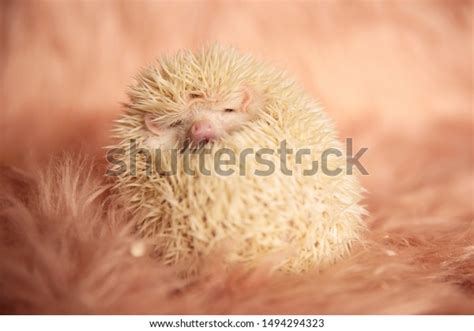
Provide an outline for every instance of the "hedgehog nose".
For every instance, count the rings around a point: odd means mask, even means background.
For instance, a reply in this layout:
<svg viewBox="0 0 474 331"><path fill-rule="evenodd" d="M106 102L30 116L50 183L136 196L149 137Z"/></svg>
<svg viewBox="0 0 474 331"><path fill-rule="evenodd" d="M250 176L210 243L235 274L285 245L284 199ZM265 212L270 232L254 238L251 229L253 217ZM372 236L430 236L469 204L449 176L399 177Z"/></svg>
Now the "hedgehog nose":
<svg viewBox="0 0 474 331"><path fill-rule="evenodd" d="M196 122L191 126L190 133L190 137L193 143L197 144L214 140L216 136L214 127L213 126L211 122L207 120L201 120Z"/></svg>

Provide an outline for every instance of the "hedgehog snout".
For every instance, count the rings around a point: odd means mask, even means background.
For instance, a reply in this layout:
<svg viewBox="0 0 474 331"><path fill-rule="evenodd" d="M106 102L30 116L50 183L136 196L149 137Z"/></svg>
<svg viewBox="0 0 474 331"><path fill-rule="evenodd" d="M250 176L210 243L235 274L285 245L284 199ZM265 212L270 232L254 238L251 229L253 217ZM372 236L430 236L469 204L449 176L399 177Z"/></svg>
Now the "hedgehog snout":
<svg viewBox="0 0 474 331"><path fill-rule="evenodd" d="M209 120L200 120L193 123L190 129L189 135L193 143L197 145L201 143L206 142L212 141L217 138L215 126Z"/></svg>

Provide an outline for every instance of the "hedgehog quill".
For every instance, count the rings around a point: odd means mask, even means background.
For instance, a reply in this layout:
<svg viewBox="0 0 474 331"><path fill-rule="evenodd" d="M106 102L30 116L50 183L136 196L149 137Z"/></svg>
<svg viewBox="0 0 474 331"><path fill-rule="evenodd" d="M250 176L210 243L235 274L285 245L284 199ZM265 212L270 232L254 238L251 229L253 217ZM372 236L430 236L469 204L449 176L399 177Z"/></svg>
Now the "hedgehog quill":
<svg viewBox="0 0 474 331"><path fill-rule="evenodd" d="M322 172L306 176L300 169L310 167L328 149L345 150L338 140L332 123L316 102L311 98L286 74L234 49L215 45L195 52L184 50L173 56L163 57L140 73L128 92L130 100L113 130L117 143L112 149L126 151L117 157L127 167L116 176L115 189L117 197L131 210L142 216L137 222L137 232L152 241L158 257L169 264L182 263L192 271L198 271L201 259L219 248L224 251L223 259L226 264L256 265L271 257L275 257L275 269L300 272L334 263L348 254L353 243L359 239L364 227L363 216L365 211L360 202L363 190L355 176L343 172L330 176ZM135 155L135 149L160 151L160 163L171 165L171 151L179 149L172 176L165 176L159 171L150 171L148 161L157 159L157 153ZM216 171L215 160L222 155L226 150L230 159L240 159L244 153L246 162L227 162L226 176ZM255 176L262 165L279 164L283 161L292 174L288 176L280 166L266 176ZM334 157L327 160L331 168L345 168L347 159ZM277 153L283 140L290 150L307 152L294 155ZM247 156L247 150L266 151L265 159L260 151ZM199 170L203 165L210 170L208 175ZM116 170L117 164L112 164L109 169Z"/></svg>

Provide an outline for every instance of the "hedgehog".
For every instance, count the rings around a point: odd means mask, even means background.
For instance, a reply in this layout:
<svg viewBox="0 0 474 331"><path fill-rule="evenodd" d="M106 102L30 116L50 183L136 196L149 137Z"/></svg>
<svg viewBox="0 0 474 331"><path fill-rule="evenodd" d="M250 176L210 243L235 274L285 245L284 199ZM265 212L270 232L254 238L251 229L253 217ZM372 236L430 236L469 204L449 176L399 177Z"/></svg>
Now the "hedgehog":
<svg viewBox="0 0 474 331"><path fill-rule="evenodd" d="M363 220L365 210L360 203L364 191L356 176L343 171L329 174L323 171L313 171L324 157L325 151L336 150L341 152L325 160L327 169L346 169L347 163L343 145L338 139L334 125L319 105L285 72L231 47L212 45L195 51L182 50L171 56L163 56L140 72L128 90L129 99L114 126L113 134L116 144L109 147L109 175L113 175L115 196L136 215L136 231L152 245L157 257L167 264L181 264L194 271L199 270L202 259L219 251L225 266L244 265L253 267L270 259L277 271L302 272L332 264L346 256L365 228Z"/></svg>

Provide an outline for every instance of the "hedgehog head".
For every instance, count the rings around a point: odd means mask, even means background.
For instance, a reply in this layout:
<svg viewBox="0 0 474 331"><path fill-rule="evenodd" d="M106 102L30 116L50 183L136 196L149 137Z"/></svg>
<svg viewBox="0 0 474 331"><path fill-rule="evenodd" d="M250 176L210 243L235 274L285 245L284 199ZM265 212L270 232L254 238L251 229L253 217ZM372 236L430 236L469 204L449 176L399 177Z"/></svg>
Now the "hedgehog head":
<svg viewBox="0 0 474 331"><path fill-rule="evenodd" d="M129 113L148 134L150 143L154 147L172 147L195 146L211 141L217 140L238 130L247 123L257 118L259 112L263 106L263 90L258 90L260 70L255 70L256 63L252 58L244 56L232 49L216 45L197 52L183 50L171 57L162 57L153 65L143 70L137 77L137 81L128 91L130 102L127 106Z"/></svg>

